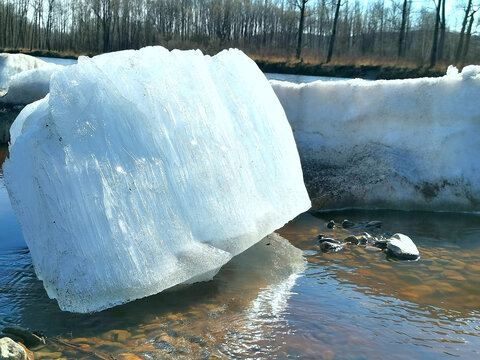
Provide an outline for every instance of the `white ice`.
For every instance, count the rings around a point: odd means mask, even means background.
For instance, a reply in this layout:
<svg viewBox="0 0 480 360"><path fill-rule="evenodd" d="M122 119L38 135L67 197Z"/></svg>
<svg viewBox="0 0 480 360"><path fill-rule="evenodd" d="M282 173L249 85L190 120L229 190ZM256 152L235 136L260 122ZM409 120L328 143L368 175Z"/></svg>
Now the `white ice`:
<svg viewBox="0 0 480 360"><path fill-rule="evenodd" d="M49 91L49 82L52 75L60 66L39 59L32 56L21 54L0 54L0 104L20 105L24 105L43 98Z"/></svg>
<svg viewBox="0 0 480 360"><path fill-rule="evenodd" d="M224 51L212 58L197 51L169 51L158 46L134 51L127 51L80 59L78 64L60 69L51 79L49 96L23 110L13 127L9 159L4 165L4 174L11 201L31 253L35 269L50 297L56 298L62 309L77 312L96 311L159 292L177 284L211 278L223 264L311 206L303 181L299 158L290 126L283 110L269 83L253 61L238 50Z"/></svg>
<svg viewBox="0 0 480 360"><path fill-rule="evenodd" d="M404 80L376 81L355 80L332 82L319 81L307 84L296 84L272 80L271 84L285 110L293 130L302 161L306 185L312 198L313 207L322 209L351 207L438 210L443 211L480 211L480 143L478 136L480 129L480 66L468 66L460 73L452 66L445 77Z"/></svg>

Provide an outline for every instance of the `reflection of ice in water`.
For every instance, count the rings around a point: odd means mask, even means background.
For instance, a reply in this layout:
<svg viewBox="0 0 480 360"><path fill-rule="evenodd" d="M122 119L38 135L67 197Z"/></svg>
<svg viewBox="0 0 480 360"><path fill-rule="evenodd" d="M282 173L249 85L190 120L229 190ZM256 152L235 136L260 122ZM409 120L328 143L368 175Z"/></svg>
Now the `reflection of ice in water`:
<svg viewBox="0 0 480 360"><path fill-rule="evenodd" d="M258 274L267 284L257 296L236 323L232 324L231 330L226 332L223 351L232 356L243 354L255 354L255 358L260 358L270 356L273 350L282 347L275 342L275 334L288 325L283 317L290 297L293 293L292 289L297 279L305 268L305 261L302 256L302 251L294 247L285 239L276 234L272 234L252 249L240 259L246 262L242 265L248 267L257 266L262 273ZM272 251L263 251L268 245Z"/></svg>
<svg viewBox="0 0 480 360"><path fill-rule="evenodd" d="M286 308L288 304L288 300L292 294L291 290L295 284L296 280L300 275L296 273L291 275L281 283L269 286L263 291L259 293L258 297L252 302L252 306L248 312L248 318L252 324L252 328L256 326L255 324L261 319L260 323L269 322L274 322L279 319L280 319L283 312Z"/></svg>

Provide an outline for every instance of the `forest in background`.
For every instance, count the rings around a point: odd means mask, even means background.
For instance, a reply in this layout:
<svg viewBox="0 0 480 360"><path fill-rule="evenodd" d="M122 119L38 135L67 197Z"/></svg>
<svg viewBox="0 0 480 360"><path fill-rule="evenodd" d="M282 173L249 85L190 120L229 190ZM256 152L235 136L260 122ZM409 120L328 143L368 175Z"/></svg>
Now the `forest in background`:
<svg viewBox="0 0 480 360"><path fill-rule="evenodd" d="M359 64L387 64L432 68L439 65L480 63L480 37L478 32L480 25L480 0L427 0L423 1L397 0L388 1L382 0L370 1L366 4L356 0L104 0L0 0L0 49L47 50L70 55L94 54L125 49L135 49L150 45L160 45L170 48L198 48L211 55L224 48L237 47L256 59L264 61L293 61L310 63ZM448 1L455 1L457 20L445 10ZM461 25L453 30L447 25L455 22Z"/></svg>

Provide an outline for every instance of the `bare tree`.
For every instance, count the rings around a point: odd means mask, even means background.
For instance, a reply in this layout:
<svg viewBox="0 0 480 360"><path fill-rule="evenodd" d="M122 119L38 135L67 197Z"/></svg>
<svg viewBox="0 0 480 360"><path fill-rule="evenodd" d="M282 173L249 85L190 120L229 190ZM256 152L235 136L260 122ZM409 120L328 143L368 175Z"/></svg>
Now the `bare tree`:
<svg viewBox="0 0 480 360"><path fill-rule="evenodd" d="M296 59L300 59L300 57L302 49L302 38L304 29L305 11L306 4L309 0L295 0L295 4L300 10L300 16L298 32L298 37L296 51Z"/></svg>
<svg viewBox="0 0 480 360"><path fill-rule="evenodd" d="M438 36L440 21L440 12L442 0L438 0L438 4L436 6L436 16L434 32L432 46L430 60L430 66L431 68L435 66L437 57L438 40Z"/></svg>
<svg viewBox="0 0 480 360"><path fill-rule="evenodd" d="M461 59L461 66L463 67L465 63L465 61L469 48L473 23L474 23L474 19L475 13L480 9L471 10L469 23L467 31L465 38L465 43L462 54Z"/></svg>
<svg viewBox="0 0 480 360"><path fill-rule="evenodd" d="M403 5L402 13L402 17L398 46L398 57L402 57L404 54L405 50L405 46L406 26L408 14L408 0L404 0Z"/></svg>
<svg viewBox="0 0 480 360"><path fill-rule="evenodd" d="M466 8L465 9L463 21L459 39L457 47L455 54L455 64L458 64L460 60L461 56L463 52L463 48L464 42L465 32L468 21L469 16L472 5L472 0L468 0L468 3Z"/></svg>
<svg viewBox="0 0 480 360"><path fill-rule="evenodd" d="M446 0L442 0L441 12L440 33L439 43L438 50L438 57L441 61L442 60L444 56L445 37L446 29L446 21L445 6Z"/></svg>
<svg viewBox="0 0 480 360"><path fill-rule="evenodd" d="M326 63L330 62L332 57L334 46L336 33L337 29L337 25L338 21L340 8L341 4L341 0L337 0L336 8L334 18L332 32L329 44L328 52L327 56Z"/></svg>

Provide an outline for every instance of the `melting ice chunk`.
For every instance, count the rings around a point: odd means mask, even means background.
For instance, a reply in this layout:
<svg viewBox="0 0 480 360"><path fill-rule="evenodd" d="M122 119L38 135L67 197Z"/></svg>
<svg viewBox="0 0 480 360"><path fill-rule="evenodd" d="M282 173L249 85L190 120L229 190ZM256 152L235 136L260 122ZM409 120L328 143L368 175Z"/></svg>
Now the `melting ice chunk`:
<svg viewBox="0 0 480 360"><path fill-rule="evenodd" d="M58 70L51 79L49 96L24 110L13 133L10 159L4 165L5 179L13 207L30 250L37 275L42 280L50 297L56 298L62 309L77 312L96 311L159 292L177 284L211 278L222 265L309 207L310 203L303 181L299 158L291 130L282 107L268 82L252 60L237 50L224 51L213 57L205 56L199 51L168 51L160 46L78 59L80 63Z"/></svg>
<svg viewBox="0 0 480 360"><path fill-rule="evenodd" d="M49 92L49 83L51 75L61 66L49 63L34 57L22 54L0 54L0 103L7 104L25 105L42 98Z"/></svg>

